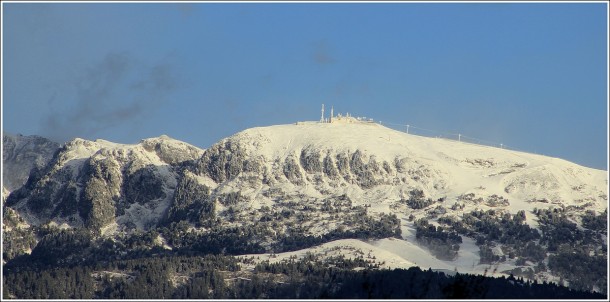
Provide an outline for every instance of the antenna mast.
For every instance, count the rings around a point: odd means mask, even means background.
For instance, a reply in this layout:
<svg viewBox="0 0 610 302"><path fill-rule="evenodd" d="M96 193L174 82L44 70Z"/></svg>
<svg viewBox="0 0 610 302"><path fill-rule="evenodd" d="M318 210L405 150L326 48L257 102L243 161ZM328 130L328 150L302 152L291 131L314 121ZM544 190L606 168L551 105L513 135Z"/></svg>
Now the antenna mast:
<svg viewBox="0 0 610 302"><path fill-rule="evenodd" d="M324 104L322 104L321 113L321 117L320 122L322 122L323 124L324 120Z"/></svg>

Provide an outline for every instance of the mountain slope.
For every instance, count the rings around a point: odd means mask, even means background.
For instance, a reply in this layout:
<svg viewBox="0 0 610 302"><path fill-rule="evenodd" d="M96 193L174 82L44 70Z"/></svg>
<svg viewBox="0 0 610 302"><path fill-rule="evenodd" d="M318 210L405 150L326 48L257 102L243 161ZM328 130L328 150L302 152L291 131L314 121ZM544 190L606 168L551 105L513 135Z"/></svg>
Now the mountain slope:
<svg viewBox="0 0 610 302"><path fill-rule="evenodd" d="M25 184L30 173L34 169L42 169L50 161L54 154L59 148L59 144L39 136L26 136L3 133L3 187L9 192L13 191Z"/></svg>
<svg viewBox="0 0 610 302"><path fill-rule="evenodd" d="M332 123L309 122L248 129L222 140L204 151L166 137L144 140L138 145L121 145L100 140L93 142L77 139L65 145L46 168L10 196L7 202L30 226L56 225L68 228L86 228L99 238L110 238L127 253L162 249L189 253L266 254L312 249L331 241L351 239L367 240L370 251L383 259L406 266L413 264L442 270L497 275L517 275L530 279L564 282L576 288L605 291L606 276L599 263L607 261L607 172L583 167L561 159L441 139L410 135L372 123L345 118ZM578 263L585 271L578 274L567 259L581 257Z"/></svg>
<svg viewBox="0 0 610 302"><path fill-rule="evenodd" d="M252 213L252 208L279 213L286 211L304 212L307 207L318 208L314 215L294 220L286 219L281 223L299 223L300 231L306 236L321 236L333 231L350 228L352 222L338 214L327 215L329 201L335 205L335 210L344 213L356 207L364 207L367 215L390 213L398 216L406 245L401 241L375 243L382 247L404 255L406 261L427 265L434 268L493 274L520 274L541 280L559 281L558 275L539 265L542 261L546 267L552 258L541 256L539 251L550 248L554 254L558 248L554 243L589 246L585 253L605 253L606 231L593 234L579 231L585 221L605 219L607 206L607 172L583 167L561 159L441 139L413 136L370 123L304 123L248 129L211 146L197 163L198 180L213 191L225 194L237 192L245 197L242 203L231 206L231 211L219 204L217 211L224 217L233 217L233 207L240 213L250 213L254 220L265 218ZM575 238L590 237L594 242L558 237L561 225L567 225L567 232ZM460 242L447 240L447 230L461 234ZM427 223L441 231L423 232ZM338 197L349 201L349 206L337 205ZM280 226L276 231L293 234L288 228ZM237 215L237 221L249 220L247 215ZM306 207L290 205L294 202L308 203ZM553 216L552 222L545 219L545 213ZM434 255L438 260L430 261L426 256ZM422 218L425 222L424 227L416 225ZM542 212L538 209L551 209L553 213Z"/></svg>
<svg viewBox="0 0 610 302"><path fill-rule="evenodd" d="M65 144L45 169L23 187L12 194L7 201L8 205L18 210L23 217L31 224L37 225L51 223L68 227L85 227L97 232L106 231L117 227L146 229L157 223L167 208L173 194L180 165L201 155L202 150L187 144L163 136L158 138L145 139L136 145L124 145L101 140L91 141L75 139Z"/></svg>
<svg viewBox="0 0 610 302"><path fill-rule="evenodd" d="M364 123L342 124L305 123L297 125L286 125L249 129L224 140L210 148L198 163L198 173L209 177L216 182L231 184L257 175L275 186L290 188L303 193L322 196L325 190L332 190L334 194L346 194L358 197L356 202L380 204L405 198L405 194L413 188L421 189L427 197L454 199L470 191L486 195L502 195L511 199L509 210L529 209L536 205L552 203L561 204L585 204L587 208L604 211L607 199L607 172L583 167L560 159L508 150L447 140L415 136L392 130L376 124ZM262 184L258 188L259 192L270 186Z"/></svg>

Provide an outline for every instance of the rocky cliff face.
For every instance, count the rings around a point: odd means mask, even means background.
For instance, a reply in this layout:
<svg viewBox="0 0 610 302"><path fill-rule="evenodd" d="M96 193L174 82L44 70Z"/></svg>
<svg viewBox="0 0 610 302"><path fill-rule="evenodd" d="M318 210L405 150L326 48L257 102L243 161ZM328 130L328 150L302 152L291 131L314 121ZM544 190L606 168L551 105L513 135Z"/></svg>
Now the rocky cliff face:
<svg viewBox="0 0 610 302"><path fill-rule="evenodd" d="M403 185L409 187L426 187L437 191L445 188L448 176L446 171L437 167L433 169L413 158L400 154L378 156L366 148L346 149L341 146L332 146L332 142L323 145L306 143L275 154L265 154L270 145L280 146L284 143L279 140L269 141L269 137L253 136L247 131L217 143L209 148L197 162L193 171L200 176L209 178L216 185L225 183L240 186L245 183L260 189L272 189L273 186L291 183L297 191L309 185L317 189L319 193L338 188L350 188L362 190L371 190L380 186L388 186Z"/></svg>
<svg viewBox="0 0 610 302"><path fill-rule="evenodd" d="M39 136L26 136L3 133L3 187L9 192L13 191L24 185L28 178L31 171L35 169L39 170L45 167L59 148L59 144Z"/></svg>
<svg viewBox="0 0 610 302"><path fill-rule="evenodd" d="M96 233L101 233L109 227L118 226L129 229L145 229L155 225L162 219L171 201L183 165L200 157L202 150L182 142L176 141L166 136L144 140L136 145L121 145L99 140L94 142L78 139L69 142L62 147L44 170L34 174L25 186L15 192L8 198L7 205L13 207L22 213L30 223L36 225L52 223L72 227L84 227Z"/></svg>

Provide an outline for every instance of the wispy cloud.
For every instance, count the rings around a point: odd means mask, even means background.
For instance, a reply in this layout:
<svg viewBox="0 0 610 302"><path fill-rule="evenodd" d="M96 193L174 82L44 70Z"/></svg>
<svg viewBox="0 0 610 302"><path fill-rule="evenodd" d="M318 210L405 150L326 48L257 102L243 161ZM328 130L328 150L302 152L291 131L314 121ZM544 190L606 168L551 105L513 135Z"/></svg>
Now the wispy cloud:
<svg viewBox="0 0 610 302"><path fill-rule="evenodd" d="M197 9L195 5L191 3L175 3L176 7L179 11L183 17L189 17L193 15L196 9Z"/></svg>
<svg viewBox="0 0 610 302"><path fill-rule="evenodd" d="M49 101L50 110L49 115L41 122L42 130L47 137L61 141L65 141L75 137L92 137L102 130L123 125L132 122L136 119L153 110L166 101L168 94L175 90L177 86L177 81L171 65L167 62L148 64L140 62L127 53L109 53L98 63L88 69L76 80L75 87L76 92L72 106L67 111L54 107L56 102ZM56 99L58 95L52 95L51 100Z"/></svg>
<svg viewBox="0 0 610 302"><path fill-rule="evenodd" d="M314 49L312 57L313 61L318 64L322 65L326 65L334 63L336 60L331 54L331 52L327 43L323 40L318 42L314 45Z"/></svg>

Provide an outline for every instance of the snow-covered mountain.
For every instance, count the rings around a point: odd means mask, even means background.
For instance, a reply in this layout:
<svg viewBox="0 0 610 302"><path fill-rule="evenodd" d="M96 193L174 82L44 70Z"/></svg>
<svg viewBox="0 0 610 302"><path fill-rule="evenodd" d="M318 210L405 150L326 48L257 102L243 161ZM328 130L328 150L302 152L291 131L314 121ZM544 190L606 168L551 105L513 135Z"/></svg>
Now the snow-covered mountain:
<svg viewBox="0 0 610 302"><path fill-rule="evenodd" d="M85 227L96 232L105 232L108 228L113 229L119 226L130 229L146 229L156 224L171 202L181 164L198 158L203 151L191 145L177 141L166 136L146 139L135 145L118 144L102 140L90 141L77 138L65 144L59 151L42 173L9 196L7 205L16 209L27 222L34 225L51 224L67 227Z"/></svg>
<svg viewBox="0 0 610 302"><path fill-rule="evenodd" d="M397 215L401 222L402 240L385 239L369 242L372 246L381 248L392 254L388 261L394 263L397 255L408 263L444 270L497 275L529 271L534 279L559 281L559 277L536 267L536 262L525 257L507 257L519 248L518 244L503 244L492 241L479 245L476 236L463 236L459 251L450 259L432 256L434 247L417 238L415 222L421 219L429 220L430 224L452 230L451 221L460 221L468 214L490 211L501 220L501 216L515 217L520 211L524 211L524 224L540 232L539 217L533 213L541 209L561 209L565 211L565 223L574 223L582 227L583 217L595 213L601 217L608 206L608 172L581 166L561 159L450 140L410 135L375 124L349 119L343 122L327 123L304 123L249 129L221 141L207 150L195 169L199 182L217 193L239 192L244 200L237 206L242 213L254 209L270 209L278 213L290 208L291 201L306 203L314 208L323 209L326 201L337 203L337 196L349 200L349 207L335 206L336 211L345 211L350 207L364 206L371 215L386 213ZM320 236L346 226L322 210L299 222L307 235ZM481 247L489 248L491 261L481 259ZM413 192L419 192L421 205L411 204ZM607 233L598 240L608 241ZM505 233L510 233L510 229L500 229ZM544 263L548 264L548 258L542 257ZM335 245L343 246L340 239ZM301 205L296 211L305 210ZM545 230L553 228L545 224Z"/></svg>
<svg viewBox="0 0 610 302"><path fill-rule="evenodd" d="M511 201L503 207L510 211L527 210L551 204L576 205L602 212L607 206L607 171L591 169L561 159L450 140L410 135L371 123L305 123L248 129L221 141L210 148L197 163L197 174L208 178L200 181L212 188L222 184L221 190L229 191L237 189L252 199L251 206L272 205L273 198L265 196L264 191L281 190L289 194L302 194L312 197L347 194L356 204L370 204L373 210L386 211L391 202L407 198L410 191L420 189L425 195L435 199L443 197L447 200L455 200L461 195L473 193L478 197L486 197L494 194L507 198Z"/></svg>
<svg viewBox="0 0 610 302"><path fill-rule="evenodd" d="M7 203L30 225L55 225L63 227L86 228L98 235L110 237L163 227L178 235L174 239L162 231L154 241L168 249L185 247L187 234L233 234L244 241L224 248L233 253L255 250L267 255L271 252L300 254L295 251L302 247L305 251L362 249L387 261L385 266L404 267L415 265L443 270L497 275L520 274L532 279L559 281L563 274L553 255L560 257L572 244L586 246L582 253L607 256L607 219L608 193L608 172L578 165L561 159L437 138L415 136L352 118L342 118L329 123L307 122L248 129L222 140L205 150L165 137L147 139L135 145L122 145L100 140L94 142L78 139L65 144L42 173L9 196ZM573 237L553 241L560 234L558 224ZM601 229L598 222L602 217L606 224Z"/></svg>

